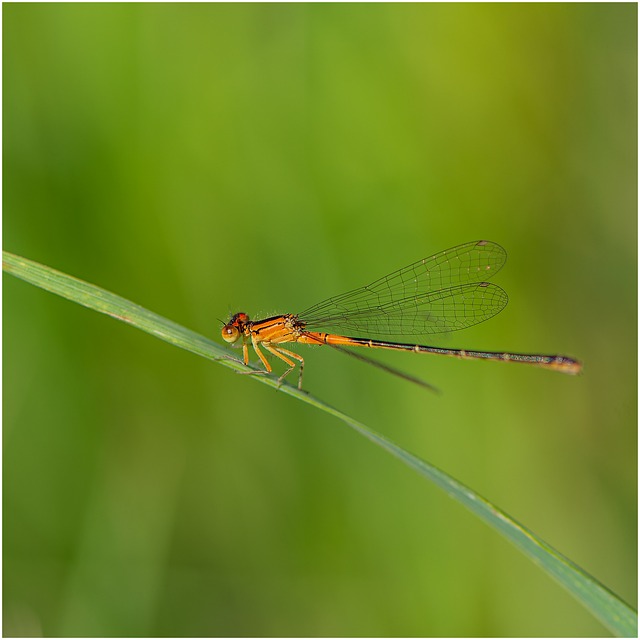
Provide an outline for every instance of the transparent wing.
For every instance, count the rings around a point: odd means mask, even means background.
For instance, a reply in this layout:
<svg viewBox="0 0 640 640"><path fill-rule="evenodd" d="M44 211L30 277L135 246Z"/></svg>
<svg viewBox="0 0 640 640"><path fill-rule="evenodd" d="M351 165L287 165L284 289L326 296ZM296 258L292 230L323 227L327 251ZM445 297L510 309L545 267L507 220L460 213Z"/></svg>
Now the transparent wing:
<svg viewBox="0 0 640 640"><path fill-rule="evenodd" d="M507 305L508 297L502 288L484 281L498 271L506 262L506 251L499 245L485 240L458 246L412 264L361 288L328 299L299 314L299 319L308 329L322 329L326 331L357 331L365 335L422 335L453 331L469 327L493 317Z"/></svg>

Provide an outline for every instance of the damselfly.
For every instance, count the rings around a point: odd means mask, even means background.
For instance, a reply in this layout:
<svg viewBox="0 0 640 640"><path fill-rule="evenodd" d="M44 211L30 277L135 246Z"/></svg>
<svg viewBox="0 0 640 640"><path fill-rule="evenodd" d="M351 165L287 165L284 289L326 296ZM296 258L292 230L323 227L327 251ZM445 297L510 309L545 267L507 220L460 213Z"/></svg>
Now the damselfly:
<svg viewBox="0 0 640 640"><path fill-rule="evenodd" d="M420 344L395 342L371 337L351 337L343 334L348 331L368 336L401 336L446 333L470 327L492 318L506 306L509 298L503 288L485 281L502 268L506 260L506 251L499 245L489 241L475 241L452 248L419 261L381 278L368 285L328 299L298 314L279 315L253 322L246 313L236 313L222 329L222 337L226 342L235 343L242 337L244 365L249 363L248 343L250 343L263 364L266 374L273 371L260 347L284 361L289 367L281 377L280 381L299 365L298 387L302 389L303 357L281 345L294 342L317 345L331 345L335 347L364 347L437 354L465 358L519 362L571 374L580 373L582 364L567 356L469 350L427 346ZM426 386L430 385L381 363L373 363L391 372Z"/></svg>

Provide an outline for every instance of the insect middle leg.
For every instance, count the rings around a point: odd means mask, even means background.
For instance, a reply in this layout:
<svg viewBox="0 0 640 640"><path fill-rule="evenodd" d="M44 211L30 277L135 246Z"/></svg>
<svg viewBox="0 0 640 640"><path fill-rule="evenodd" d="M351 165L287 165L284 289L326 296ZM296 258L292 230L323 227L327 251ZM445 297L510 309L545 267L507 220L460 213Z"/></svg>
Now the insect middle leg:
<svg viewBox="0 0 640 640"><path fill-rule="evenodd" d="M252 345L256 354L257 354L266 370L256 370L242 371L236 372L242 375L266 375L272 372L272 368L255 341ZM245 366L249 367L249 355L247 342L243 343L243 361ZM229 358L239 362L242 362L233 358Z"/></svg>
<svg viewBox="0 0 640 640"><path fill-rule="evenodd" d="M282 347L276 347L271 344L263 343L263 345L268 351L288 364L290 368L282 374L279 379L279 383L294 369L296 365L290 358L294 358L300 363L299 372L298 388L302 390L302 380L304 365L304 358L298 354Z"/></svg>

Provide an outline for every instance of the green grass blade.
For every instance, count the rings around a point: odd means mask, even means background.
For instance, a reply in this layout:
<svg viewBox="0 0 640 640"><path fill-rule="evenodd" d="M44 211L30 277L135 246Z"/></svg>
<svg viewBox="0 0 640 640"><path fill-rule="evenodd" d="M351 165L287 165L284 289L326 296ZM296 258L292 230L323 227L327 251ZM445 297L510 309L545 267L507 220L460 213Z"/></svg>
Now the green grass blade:
<svg viewBox="0 0 640 640"><path fill-rule="evenodd" d="M616 595L525 527L479 495L441 470L408 452L368 427L311 395L287 384L281 384L280 390L341 420L362 435L387 451L430 480L507 538L576 597L587 609L615 634L621 637L637 637L637 613ZM238 371L246 371L246 367L218 344L140 306L110 292L27 259L3 251L3 271L91 309L111 316L174 345ZM251 378L275 388L279 385L273 376L260 375Z"/></svg>

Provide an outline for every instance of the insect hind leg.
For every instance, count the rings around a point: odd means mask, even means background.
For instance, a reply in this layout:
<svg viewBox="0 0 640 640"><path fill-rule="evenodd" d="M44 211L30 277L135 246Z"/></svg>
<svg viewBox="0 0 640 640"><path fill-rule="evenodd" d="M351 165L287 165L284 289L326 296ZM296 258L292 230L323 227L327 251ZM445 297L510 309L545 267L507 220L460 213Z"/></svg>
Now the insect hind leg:
<svg viewBox="0 0 640 640"><path fill-rule="evenodd" d="M281 375L278 381L280 385L284 378L295 369L296 365L291 359L292 357L299 362L299 372L298 389L302 390L302 380L304 365L304 358L295 352L280 347L276 347L270 344L263 343L263 346L271 353L288 364L290 368Z"/></svg>

